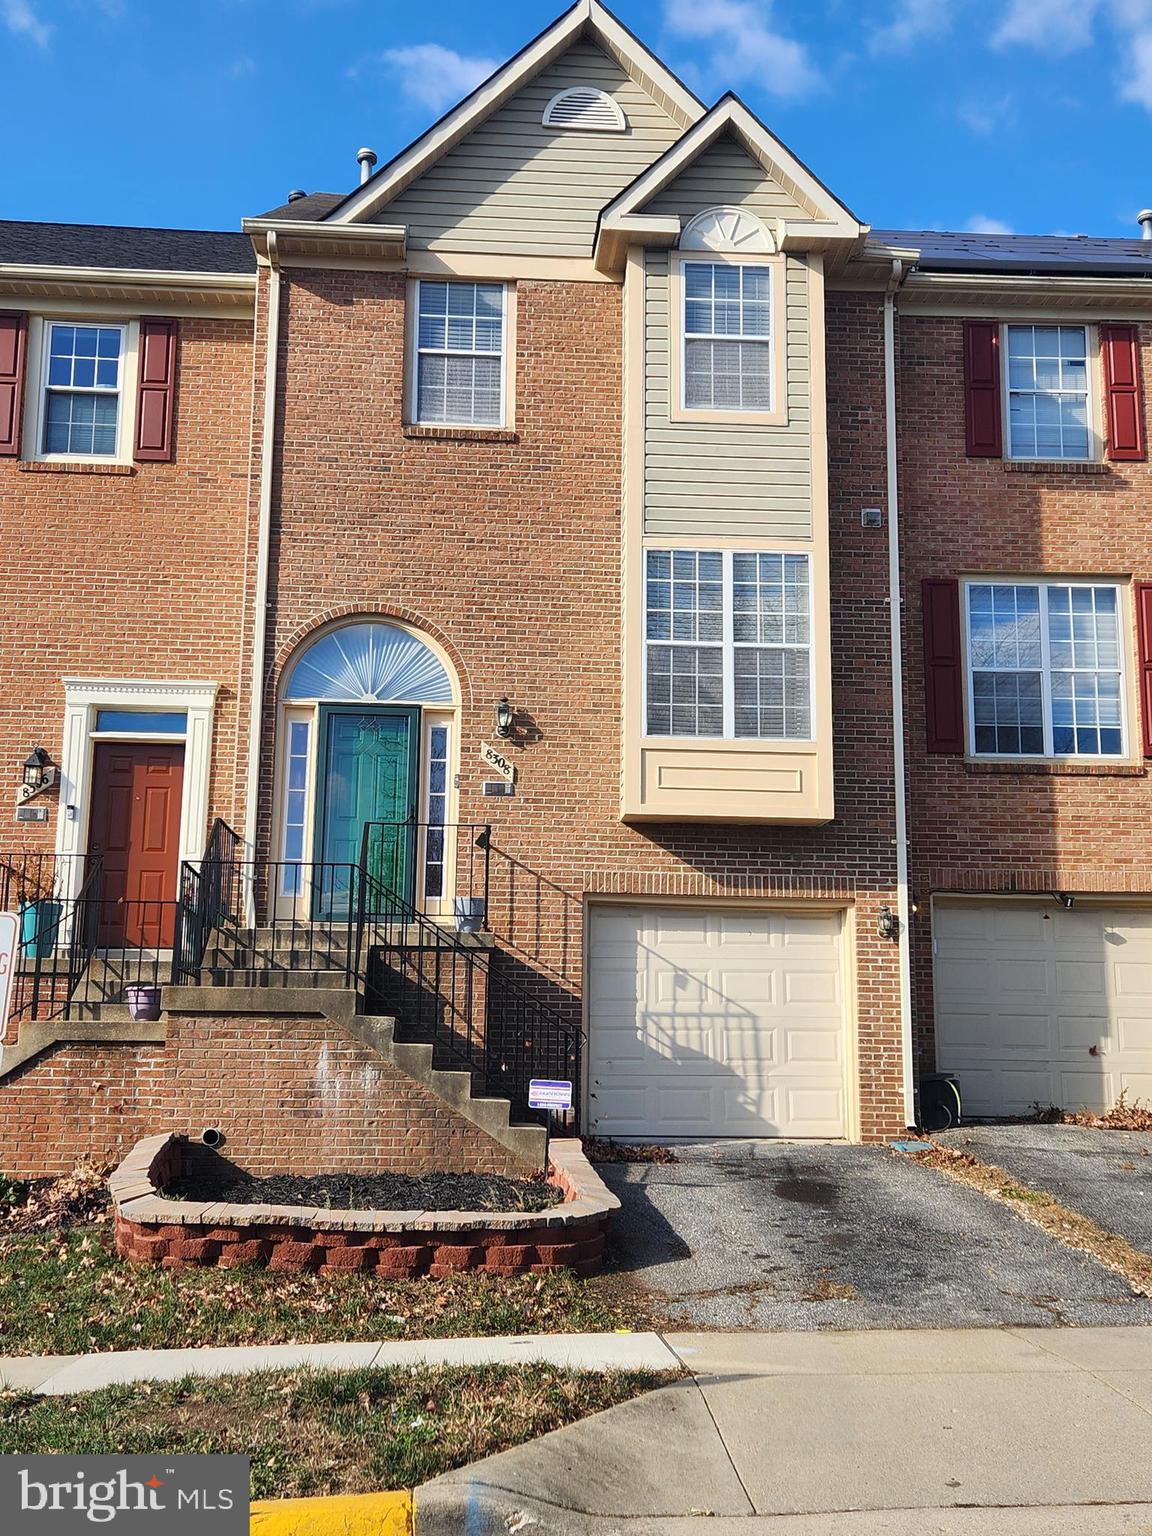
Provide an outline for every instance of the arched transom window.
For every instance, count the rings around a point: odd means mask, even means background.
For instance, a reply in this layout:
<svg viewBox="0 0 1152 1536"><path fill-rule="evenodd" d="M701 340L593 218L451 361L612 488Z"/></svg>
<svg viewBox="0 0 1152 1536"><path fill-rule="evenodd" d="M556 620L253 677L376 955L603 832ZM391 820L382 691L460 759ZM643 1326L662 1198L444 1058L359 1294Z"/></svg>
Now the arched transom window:
<svg viewBox="0 0 1152 1536"><path fill-rule="evenodd" d="M307 648L291 667L282 689L283 700L357 703L394 702L429 705L450 705L454 702L451 682L443 664L427 644L414 635L389 623L364 621L330 631Z"/></svg>

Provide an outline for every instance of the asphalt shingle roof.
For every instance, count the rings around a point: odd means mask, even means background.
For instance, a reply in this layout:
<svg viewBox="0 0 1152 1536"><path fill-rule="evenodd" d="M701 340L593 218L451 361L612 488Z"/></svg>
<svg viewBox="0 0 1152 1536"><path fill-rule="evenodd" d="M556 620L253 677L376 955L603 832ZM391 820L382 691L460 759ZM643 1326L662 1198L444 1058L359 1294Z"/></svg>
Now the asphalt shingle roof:
<svg viewBox="0 0 1152 1536"><path fill-rule="evenodd" d="M133 227L0 221L0 264L56 265L113 269L222 273L253 273L257 268L250 238L239 232L158 229Z"/></svg>
<svg viewBox="0 0 1152 1536"><path fill-rule="evenodd" d="M317 192L308 194L270 210L261 216L265 218L292 219L319 221L336 206L345 200L345 194Z"/></svg>
<svg viewBox="0 0 1152 1536"><path fill-rule="evenodd" d="M920 248L919 270L940 272L989 271L1018 274L1114 275L1129 277L1152 277L1152 240L1077 236L1010 235L873 229L868 238L872 241Z"/></svg>

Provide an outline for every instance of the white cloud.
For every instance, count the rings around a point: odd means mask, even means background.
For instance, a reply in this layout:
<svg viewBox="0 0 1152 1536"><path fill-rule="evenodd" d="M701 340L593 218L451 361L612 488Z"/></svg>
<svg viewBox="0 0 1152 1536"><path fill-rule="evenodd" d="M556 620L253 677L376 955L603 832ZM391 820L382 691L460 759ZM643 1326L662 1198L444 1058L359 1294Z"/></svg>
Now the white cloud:
<svg viewBox="0 0 1152 1536"><path fill-rule="evenodd" d="M979 213L972 216L963 227L966 232L979 234L1008 235L1015 233L1012 227L1000 220L983 213Z"/></svg>
<svg viewBox="0 0 1152 1536"><path fill-rule="evenodd" d="M874 29L869 42L870 50L874 53L904 52L923 40L941 35L949 29L952 19L951 0L897 0L891 19L884 25Z"/></svg>
<svg viewBox="0 0 1152 1536"><path fill-rule="evenodd" d="M984 97L966 99L957 106L957 117L972 132L983 137L988 137L1011 126L1016 120L1016 105L1014 97L1009 93L991 100Z"/></svg>
<svg viewBox="0 0 1152 1536"><path fill-rule="evenodd" d="M469 94L498 67L499 61L483 57L467 56L436 43L425 43L390 49L371 56L349 71L355 76L372 67L382 67L397 77L404 95L411 101L435 112L440 112Z"/></svg>
<svg viewBox="0 0 1152 1536"><path fill-rule="evenodd" d="M1120 85L1120 94L1123 99L1140 105L1152 112L1152 31L1136 32L1130 39L1125 50L1125 62Z"/></svg>
<svg viewBox="0 0 1152 1536"><path fill-rule="evenodd" d="M0 0L0 18L9 31L16 35L26 37L41 48L47 48L53 28L39 19L28 0Z"/></svg>
<svg viewBox="0 0 1152 1536"><path fill-rule="evenodd" d="M708 71L727 82L754 81L760 89L783 98L797 98L811 94L823 81L805 45L776 30L771 23L771 0L664 0L664 19L669 30L678 37L697 40L709 46Z"/></svg>
<svg viewBox="0 0 1152 1536"><path fill-rule="evenodd" d="M1054 54L1068 54L1090 45L1100 0L1009 0L1006 14L992 36L992 45L998 49L1021 44Z"/></svg>

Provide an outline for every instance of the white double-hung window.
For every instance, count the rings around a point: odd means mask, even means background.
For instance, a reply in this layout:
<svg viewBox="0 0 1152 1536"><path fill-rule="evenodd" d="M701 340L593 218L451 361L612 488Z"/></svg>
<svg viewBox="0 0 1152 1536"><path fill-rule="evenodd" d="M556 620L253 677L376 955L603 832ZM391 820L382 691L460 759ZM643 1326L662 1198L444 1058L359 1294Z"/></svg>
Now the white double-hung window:
<svg viewBox="0 0 1152 1536"><path fill-rule="evenodd" d="M1119 757L1126 751L1121 591L1117 585L1057 582L1013 583L970 581L966 585L970 749L975 755Z"/></svg>
<svg viewBox="0 0 1152 1536"><path fill-rule="evenodd" d="M119 446L126 326L113 324L87 324L49 321L44 324L44 364L38 454L83 459L117 456Z"/></svg>
<svg viewBox="0 0 1152 1536"><path fill-rule="evenodd" d="M648 736L729 738L812 739L810 571L806 554L648 549L645 558L645 730Z"/></svg>
<svg viewBox="0 0 1152 1536"><path fill-rule="evenodd" d="M1057 460L1090 460L1096 452L1090 401L1088 328L1082 325L1008 325L1004 329L1006 354L1008 457L1014 459Z"/></svg>
<svg viewBox="0 0 1152 1536"><path fill-rule="evenodd" d="M505 356L507 321L507 295L504 283L419 280L416 284L416 327L412 392L415 421L420 424L501 427L505 421Z"/></svg>
<svg viewBox="0 0 1152 1536"><path fill-rule="evenodd" d="M740 262L683 261L681 266L682 306L682 409L724 413L771 412L775 409L772 266Z"/></svg>

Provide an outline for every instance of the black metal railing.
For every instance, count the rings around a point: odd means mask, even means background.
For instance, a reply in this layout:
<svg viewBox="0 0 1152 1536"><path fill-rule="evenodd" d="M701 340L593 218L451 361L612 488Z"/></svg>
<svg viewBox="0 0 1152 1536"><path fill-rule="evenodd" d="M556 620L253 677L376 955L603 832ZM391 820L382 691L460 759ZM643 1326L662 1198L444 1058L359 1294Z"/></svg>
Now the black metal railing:
<svg viewBox="0 0 1152 1536"><path fill-rule="evenodd" d="M60 854L38 850L28 850L0 854L0 911L17 912L30 905L59 898L70 892L80 870L80 879L88 866L88 856Z"/></svg>
<svg viewBox="0 0 1152 1536"><path fill-rule="evenodd" d="M362 915L357 950L364 958L364 1000L366 1009L395 1017L397 1040L430 1041L444 1064L468 1070L482 1092L510 1099L516 1118L546 1120L545 1114L529 1108L529 1085L532 1078L566 1079L578 1085L581 1053L580 1026L506 972L512 958L435 922L365 871L361 871Z"/></svg>

